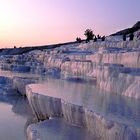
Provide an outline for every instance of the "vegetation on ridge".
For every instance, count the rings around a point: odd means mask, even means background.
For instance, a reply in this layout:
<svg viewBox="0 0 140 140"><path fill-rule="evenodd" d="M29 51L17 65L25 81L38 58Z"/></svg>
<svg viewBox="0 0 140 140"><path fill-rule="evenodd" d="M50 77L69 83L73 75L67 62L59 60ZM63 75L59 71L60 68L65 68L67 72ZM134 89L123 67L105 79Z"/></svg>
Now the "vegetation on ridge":
<svg viewBox="0 0 140 140"><path fill-rule="evenodd" d="M119 35L126 35L131 34L139 30L140 28L140 21L138 21L135 25L130 28L125 29L120 31L113 34L112 35L112 36Z"/></svg>

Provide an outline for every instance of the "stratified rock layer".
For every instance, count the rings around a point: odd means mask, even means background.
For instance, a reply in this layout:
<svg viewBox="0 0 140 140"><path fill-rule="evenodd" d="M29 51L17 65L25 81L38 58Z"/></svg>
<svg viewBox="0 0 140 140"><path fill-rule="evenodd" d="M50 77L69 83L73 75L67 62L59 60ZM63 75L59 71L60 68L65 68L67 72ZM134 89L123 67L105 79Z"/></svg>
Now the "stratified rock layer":
<svg viewBox="0 0 140 140"><path fill-rule="evenodd" d="M61 117L65 119L68 122L75 125L84 127L85 128L91 132L92 134L100 139L107 140L116 140L114 139L121 140L132 140L132 139L136 140L140 139L140 131L139 127L137 127L124 121L124 123L110 119L100 113L97 113L96 108L92 107L92 103L91 105L90 102L88 107L88 103L82 104L80 104L86 102L86 98L88 98L88 102L91 97L90 96L88 97L88 93L84 95L80 95L78 91L74 93L73 92L74 90L66 87L69 86L62 82L58 83L55 83L55 82L51 85L49 81L48 83L48 87L46 83L43 87L43 84L27 86L27 97L32 108L37 117L41 120L46 119L49 117ZM82 101L80 97L78 101L78 96L84 96L85 100ZM64 87L60 93L60 91L59 87ZM53 90L51 86L54 85L54 89ZM38 89L39 86L42 89ZM75 99L73 98L75 93ZM67 91L67 93L65 89L69 90ZM69 85L71 87L70 82ZM49 90L51 87L51 91ZM71 92L71 94L68 93Z"/></svg>
<svg viewBox="0 0 140 140"><path fill-rule="evenodd" d="M134 41L128 41L128 37L125 42L122 40L122 36L110 36L105 39L105 41L97 40L97 42L91 41L87 43L84 42L64 45L54 49L46 50L37 50L22 54L12 55L0 55L0 69L7 71L11 71L11 74L15 73L24 74L20 77L9 76L9 78L0 77L1 93L11 93L13 89L25 96L25 92L34 113L39 120L44 120L49 118L47 117L60 117L69 123L81 126L92 132L92 134L99 139L108 140L136 140L140 139L140 125L139 118L140 114L139 110L140 88L140 41L137 35L139 31L134 33ZM40 75L43 81L47 80L47 84L29 85L28 84L39 82L39 79L34 79L24 76L26 73ZM54 79L53 83L48 77L49 77L60 78L57 83ZM29 136L33 132L31 126ZM25 86L27 85L26 93L25 90ZM2 76L6 76L2 72ZM83 82L83 86L79 84ZM62 81L63 78L67 81Z"/></svg>

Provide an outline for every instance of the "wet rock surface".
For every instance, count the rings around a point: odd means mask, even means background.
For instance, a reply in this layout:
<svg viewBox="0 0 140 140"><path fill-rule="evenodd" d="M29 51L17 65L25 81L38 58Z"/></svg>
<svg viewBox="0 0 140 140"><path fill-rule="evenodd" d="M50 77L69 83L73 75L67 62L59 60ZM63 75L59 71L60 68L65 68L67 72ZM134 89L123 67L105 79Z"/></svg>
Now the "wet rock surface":
<svg viewBox="0 0 140 140"><path fill-rule="evenodd" d="M96 92L95 94L95 89L88 90L92 87L86 85L82 83L81 85L75 84L68 82L59 80L51 81L45 84L32 84L27 87L27 97L31 106L39 120L47 119L49 115L49 117L61 117L68 122L75 125L83 127L90 131L93 135L101 139L109 139L109 140L117 138L118 140L125 139L129 140L134 139L139 139L140 130L139 127L139 118L136 117L140 116L137 114L139 111L139 101L133 100L134 101L125 99L120 96L116 96L111 98L105 94L103 97L103 93ZM134 116L134 112L138 112L135 114ZM52 88L54 85L55 89ZM136 122L134 120L138 119ZM118 97L118 102L117 100Z"/></svg>
<svg viewBox="0 0 140 140"><path fill-rule="evenodd" d="M46 140L46 138L50 140L52 139L55 140L79 140L77 139L84 140L91 140L95 139L89 132L82 128L77 126L74 126L68 123L61 119L51 119L49 120L30 125L27 130L28 138L28 140L38 140L36 139Z"/></svg>
<svg viewBox="0 0 140 140"><path fill-rule="evenodd" d="M136 39L136 33L133 41L122 41L121 36L107 37L104 42L99 41L95 42L91 41L89 43L81 42L83 43L66 44L49 50L45 49L39 50L33 50L29 52L12 55L10 53L5 55L1 53L0 60L1 75L0 80L0 94L8 96L14 94L26 96L32 109L38 120L45 120L49 117L59 117L65 121L65 123L56 120L52 120L29 126L28 131L28 137L33 140L39 138L43 140L48 136L44 134L46 132L50 137L55 139L58 134L65 139L70 139L66 136L68 135L67 130L74 136L73 139L78 138L88 139L86 133L78 134L81 129L65 124L68 123L82 127L87 130L98 139L109 140L140 140L140 113L139 109L140 91L139 84L140 86L140 40ZM63 125L66 127L66 130L60 127L62 132L56 134L55 131L56 129ZM72 130L77 130L77 135ZM57 135L50 135L50 133L53 133ZM56 123L56 126L52 124ZM61 133L64 131L64 135Z"/></svg>

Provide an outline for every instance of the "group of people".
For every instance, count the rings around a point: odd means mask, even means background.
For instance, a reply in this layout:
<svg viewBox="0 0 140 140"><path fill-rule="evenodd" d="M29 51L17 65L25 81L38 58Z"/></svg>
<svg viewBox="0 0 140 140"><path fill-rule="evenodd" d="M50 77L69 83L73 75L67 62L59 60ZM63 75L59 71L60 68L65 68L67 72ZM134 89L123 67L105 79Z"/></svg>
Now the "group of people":
<svg viewBox="0 0 140 140"><path fill-rule="evenodd" d="M134 34L132 32L129 36L129 41L133 41L134 37ZM136 37L138 38L136 39L140 39L140 33L139 31ZM124 33L123 37L123 41L126 41L126 35Z"/></svg>

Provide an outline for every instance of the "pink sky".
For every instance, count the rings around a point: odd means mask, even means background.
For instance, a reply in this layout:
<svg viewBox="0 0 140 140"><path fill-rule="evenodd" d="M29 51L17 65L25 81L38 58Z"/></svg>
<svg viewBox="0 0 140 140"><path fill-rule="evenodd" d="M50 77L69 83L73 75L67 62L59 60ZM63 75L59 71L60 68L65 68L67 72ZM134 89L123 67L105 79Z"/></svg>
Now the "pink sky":
<svg viewBox="0 0 140 140"><path fill-rule="evenodd" d="M78 36L84 38L83 34L85 29L89 28L93 29L95 34L108 35L126 27L133 25L137 20L140 20L140 12L139 8L140 2L139 0L134 0L132 4L132 0L118 0L114 2L114 0L68 0L9 0L0 0L0 47L13 47L14 45L18 46L24 46L39 45L56 43L69 41L73 41Z"/></svg>

